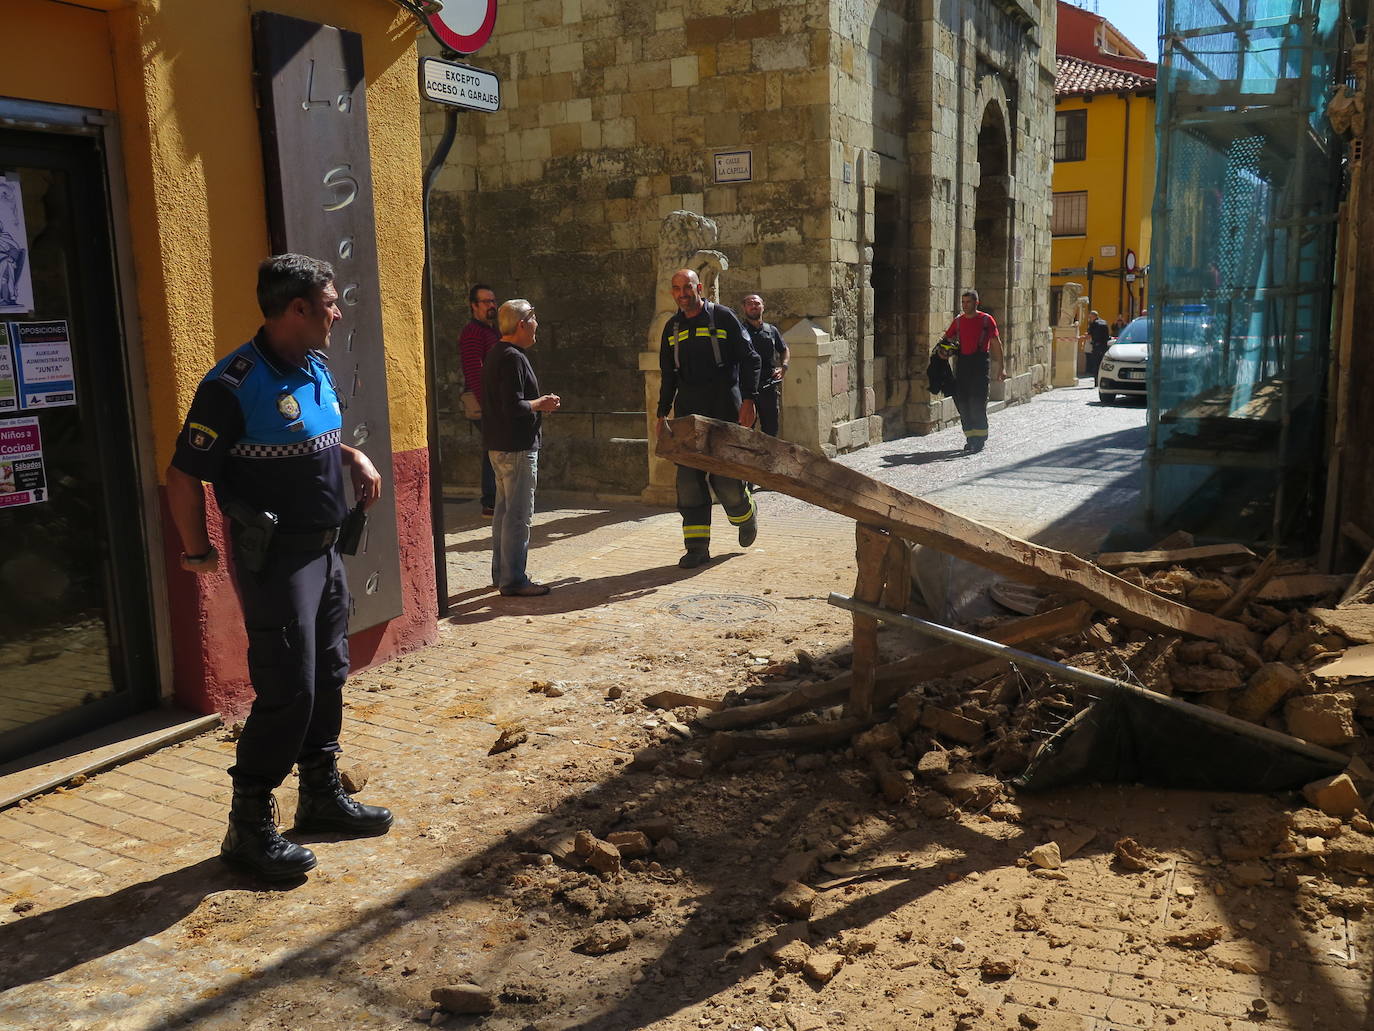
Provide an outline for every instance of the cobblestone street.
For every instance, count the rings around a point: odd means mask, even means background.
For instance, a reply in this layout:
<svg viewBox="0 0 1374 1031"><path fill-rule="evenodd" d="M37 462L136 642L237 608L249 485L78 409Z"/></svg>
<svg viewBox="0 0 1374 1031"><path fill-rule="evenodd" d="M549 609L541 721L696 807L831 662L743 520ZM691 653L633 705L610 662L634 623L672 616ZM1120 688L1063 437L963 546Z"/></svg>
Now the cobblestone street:
<svg viewBox="0 0 1374 1031"><path fill-rule="evenodd" d="M556 589L544 599L499 598L489 587L489 531L472 502L450 506L449 584L454 606L435 646L352 678L344 731L345 766L368 773L361 799L392 806L398 819L388 836L359 840L311 839L321 864L300 887L266 891L218 863L233 746L227 731L202 735L0 813L0 1027L56 1031L171 1028L404 1028L435 1024L519 1031L721 1028L725 1031L913 1028L1209 1031L1246 1026L1342 1031L1370 1024L1371 920L1363 915L1306 917L1298 894L1272 880L1239 881L1218 853L1217 836L1274 821L1287 807L1270 798L1093 786L943 815L885 805L845 754L747 759L724 770L631 768L637 748L694 732L641 700L665 688L714 699L755 682L759 668L802 649L821 657L845 650L852 624L825 596L854 587L853 521L765 492L759 543L741 553L717 511L715 561L699 571L679 571L680 530L674 511L540 498L529 571ZM993 414L987 450L961 457L959 429L886 443L842 460L909 491L1027 537L1084 551L1134 512L1146 412L1140 405L1103 406L1082 386ZM654 856L611 881L559 871L547 842L578 829L628 826L647 813L664 822ZM769 914L778 869L805 847L827 859L810 920L790 924ZM843 965L827 985L758 961L765 943L787 933L827 942ZM447 1016L429 1001L433 987L474 981L501 995L495 1015ZM1085 839L1053 878L1027 868L1023 853L1050 837ZM1216 924L1235 962L1166 944L1169 935ZM1128 835L1159 855L1149 870L1125 873L1111 863L1113 843ZM600 955L585 938L610 907L625 938ZM529 740L507 753L487 754L500 731L520 724ZM290 827L295 784L277 792ZM988 959L1009 959L1012 972L988 974Z"/></svg>

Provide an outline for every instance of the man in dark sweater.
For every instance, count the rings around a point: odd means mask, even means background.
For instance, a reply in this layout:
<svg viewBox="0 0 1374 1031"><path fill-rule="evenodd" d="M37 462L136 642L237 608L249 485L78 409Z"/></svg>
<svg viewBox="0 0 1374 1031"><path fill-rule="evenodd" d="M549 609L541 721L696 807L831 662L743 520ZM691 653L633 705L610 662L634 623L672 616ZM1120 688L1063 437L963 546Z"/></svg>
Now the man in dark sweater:
<svg viewBox="0 0 1374 1031"><path fill-rule="evenodd" d="M783 378L790 365L790 351L776 325L762 321L766 303L758 293L751 293L744 298L742 309L756 351L762 362L756 404L760 427L764 433L777 437L780 426L780 407Z"/></svg>
<svg viewBox="0 0 1374 1031"><path fill-rule="evenodd" d="M483 366L482 438L496 476L496 494L492 533L492 582L502 595L532 597L549 593L550 587L529 580L526 567L535 496L542 413L556 411L562 402L556 394L542 394L525 351L535 345L538 323L532 304L521 298L503 303L497 316L501 337L488 353Z"/></svg>
<svg viewBox="0 0 1374 1031"><path fill-rule="evenodd" d="M485 357L500 337L497 327L497 306L496 296L492 289L484 283L477 283L469 290L469 297L472 316L459 335L459 349L465 392L473 393L480 408L482 395L482 370ZM480 501L484 518L493 516L495 493L495 475L484 450L481 457L481 490ZM477 432L480 444L481 424L480 411L476 417L464 410Z"/></svg>

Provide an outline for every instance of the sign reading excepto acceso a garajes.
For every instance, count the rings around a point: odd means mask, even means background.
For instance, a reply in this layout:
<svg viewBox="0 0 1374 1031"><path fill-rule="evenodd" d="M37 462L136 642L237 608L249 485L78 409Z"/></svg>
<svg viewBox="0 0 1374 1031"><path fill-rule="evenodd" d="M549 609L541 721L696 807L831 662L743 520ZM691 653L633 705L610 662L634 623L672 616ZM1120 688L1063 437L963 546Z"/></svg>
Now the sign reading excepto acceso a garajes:
<svg viewBox="0 0 1374 1031"><path fill-rule="evenodd" d="M489 41L494 30L497 11L497 0L445 0L442 9L425 16L432 33L442 45L460 54L469 55L474 53Z"/></svg>
<svg viewBox="0 0 1374 1031"><path fill-rule="evenodd" d="M494 112L500 109L500 80L494 73L464 65L424 56L420 62L420 87L422 96L431 101L478 111Z"/></svg>
<svg viewBox="0 0 1374 1031"><path fill-rule="evenodd" d="M715 183L746 182L752 181L752 150L741 150L740 151L718 152L714 154L714 179Z"/></svg>

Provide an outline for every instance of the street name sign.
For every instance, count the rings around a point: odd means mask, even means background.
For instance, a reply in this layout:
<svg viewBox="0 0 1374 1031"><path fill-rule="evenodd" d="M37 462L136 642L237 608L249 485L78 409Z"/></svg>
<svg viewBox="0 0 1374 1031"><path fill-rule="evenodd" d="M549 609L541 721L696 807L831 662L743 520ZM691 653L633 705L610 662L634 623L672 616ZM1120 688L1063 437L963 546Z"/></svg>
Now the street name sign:
<svg viewBox="0 0 1374 1031"><path fill-rule="evenodd" d="M465 65L424 56L420 62L420 90L423 97L434 102L478 111L495 112L500 109L500 80L494 73Z"/></svg>

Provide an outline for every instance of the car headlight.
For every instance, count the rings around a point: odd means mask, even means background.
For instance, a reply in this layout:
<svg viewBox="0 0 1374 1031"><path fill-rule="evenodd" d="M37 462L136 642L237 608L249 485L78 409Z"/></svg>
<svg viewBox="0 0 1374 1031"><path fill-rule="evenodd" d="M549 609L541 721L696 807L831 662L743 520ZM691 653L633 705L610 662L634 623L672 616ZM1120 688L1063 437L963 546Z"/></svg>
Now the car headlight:
<svg viewBox="0 0 1374 1031"><path fill-rule="evenodd" d="M1101 369L1106 372L1114 371L1116 367L1115 363L1111 361L1104 361L1101 366Z"/></svg>

